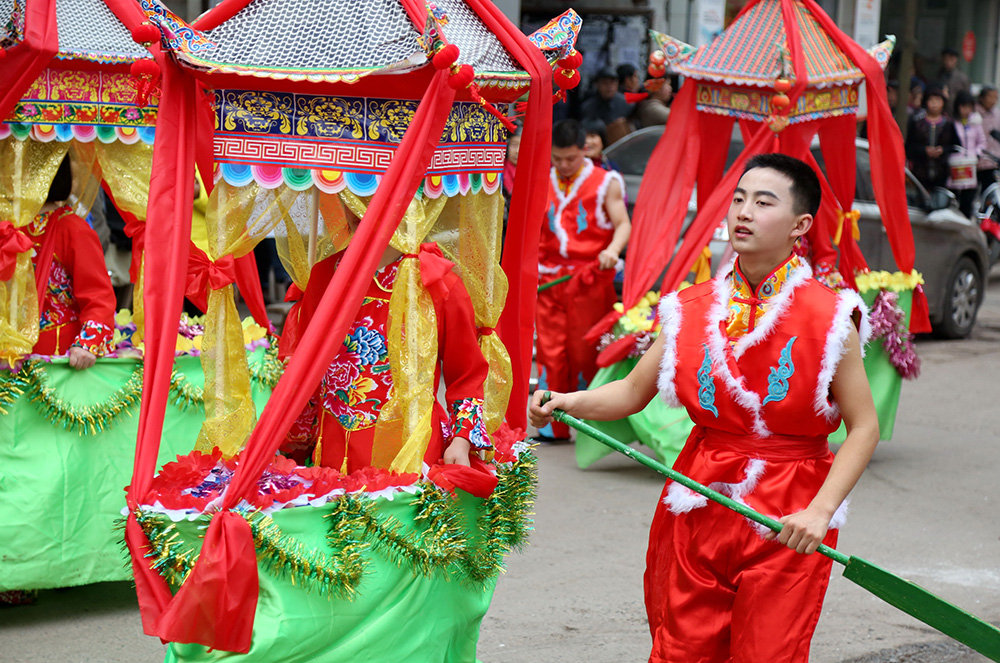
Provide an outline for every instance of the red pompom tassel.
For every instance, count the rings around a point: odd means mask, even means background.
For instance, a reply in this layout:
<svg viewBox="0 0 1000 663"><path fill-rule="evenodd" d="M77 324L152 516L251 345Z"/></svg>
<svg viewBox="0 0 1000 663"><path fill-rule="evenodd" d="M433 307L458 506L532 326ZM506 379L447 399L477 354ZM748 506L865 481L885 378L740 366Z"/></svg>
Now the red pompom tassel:
<svg viewBox="0 0 1000 663"><path fill-rule="evenodd" d="M783 93L779 93L772 96L771 103L772 107L779 110L786 108L790 105L790 100L788 96Z"/></svg>
<svg viewBox="0 0 1000 663"><path fill-rule="evenodd" d="M562 69L554 75L554 81L559 88L566 89L571 89L576 87L580 82L580 75L578 71L571 69Z"/></svg>
<svg viewBox="0 0 1000 663"><path fill-rule="evenodd" d="M662 50L656 50L649 55L649 60L651 64L655 65L660 66L664 65L666 60L665 55Z"/></svg>
<svg viewBox="0 0 1000 663"><path fill-rule="evenodd" d="M557 64L564 69L578 69L583 61L582 55L574 49L565 57L557 61Z"/></svg>
<svg viewBox="0 0 1000 663"><path fill-rule="evenodd" d="M782 93L786 93L791 89L792 85L790 80L786 78L777 78L774 84L774 88L777 92Z"/></svg>
<svg viewBox="0 0 1000 663"><path fill-rule="evenodd" d="M447 69L456 62L460 54L459 49L455 44L448 44L439 49L432 59L434 67L440 70Z"/></svg>
<svg viewBox="0 0 1000 663"><path fill-rule="evenodd" d="M475 75L473 68L467 64L463 64L454 69L452 74L449 78L448 82L450 87L457 90L462 89L466 87L473 82Z"/></svg>
<svg viewBox="0 0 1000 663"><path fill-rule="evenodd" d="M136 105L140 107L145 107L148 103L149 97L155 88L160 75L160 68L157 62L151 59L141 59L133 62L130 68L130 72L135 80L136 92Z"/></svg>
<svg viewBox="0 0 1000 663"><path fill-rule="evenodd" d="M134 28L131 33L134 41L139 44L148 45L160 39L160 31L149 22L143 22Z"/></svg>
<svg viewBox="0 0 1000 663"><path fill-rule="evenodd" d="M662 64L651 64L647 67L647 71L650 76L655 78L659 78L664 76L666 72L666 67Z"/></svg>

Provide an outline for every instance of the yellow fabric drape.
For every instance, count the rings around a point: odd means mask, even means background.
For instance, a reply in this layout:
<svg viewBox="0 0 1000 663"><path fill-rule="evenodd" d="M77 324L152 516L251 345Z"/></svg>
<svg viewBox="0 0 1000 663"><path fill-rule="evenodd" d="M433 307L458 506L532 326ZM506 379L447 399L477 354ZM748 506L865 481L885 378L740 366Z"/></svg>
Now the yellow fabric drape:
<svg viewBox="0 0 1000 663"><path fill-rule="evenodd" d="M312 265L345 248L350 238L350 231L346 222L344 206L337 194L326 194L312 189L304 191L294 191L286 188L288 193L280 198L276 211L281 217L273 232L279 258L295 285L304 291L307 286ZM309 262L309 246L314 210L319 213L316 220L315 255L313 263Z"/></svg>
<svg viewBox="0 0 1000 663"><path fill-rule="evenodd" d="M434 405L436 399L435 368L438 361L437 319L432 298L421 282L419 260L413 257L445 207L447 198L433 199L418 197L412 200L390 242L391 246L406 256L400 263L389 304L388 353L393 379L392 395L382 409L375 427L373 446L373 465L382 466L388 461L388 470L400 472L420 472L424 456L431 437ZM363 217L368 202L345 189L340 195L349 211L359 218Z"/></svg>
<svg viewBox="0 0 1000 663"><path fill-rule="evenodd" d="M233 285L227 285L223 288L209 291L201 358L205 379L204 395L206 418L195 447L206 451L217 445L226 457L234 456L242 448L256 421L256 412L251 398L249 370L244 347L242 328L235 304ZM258 241L282 223L295 225L303 220L294 218L296 201L302 197L300 192L284 187L272 190L262 188L255 183L241 187L234 187L220 179L211 195L205 220L209 259L216 261L228 255L238 258L250 252Z"/></svg>
<svg viewBox="0 0 1000 663"><path fill-rule="evenodd" d="M53 178L69 148L69 144L56 142L44 143L31 140L19 140L12 136L0 141L0 220L9 220L16 227L23 227L29 224L44 204ZM39 314L34 272L29 252L17 256L14 277L0 284L0 357L10 363L31 351L38 339L39 331Z"/></svg>

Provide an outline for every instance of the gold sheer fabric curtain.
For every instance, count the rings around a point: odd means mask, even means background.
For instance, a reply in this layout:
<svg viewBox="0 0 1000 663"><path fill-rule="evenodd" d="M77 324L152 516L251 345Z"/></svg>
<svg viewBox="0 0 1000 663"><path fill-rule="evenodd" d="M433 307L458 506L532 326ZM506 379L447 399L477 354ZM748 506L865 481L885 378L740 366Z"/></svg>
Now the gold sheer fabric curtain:
<svg viewBox="0 0 1000 663"><path fill-rule="evenodd" d="M0 141L0 221L8 221L17 229L28 226L44 204L52 181L58 168L69 148L69 144L54 141L46 143L9 137ZM13 278L0 282L0 358L12 364L22 356L30 353L39 337L39 311L31 251L17 253Z"/></svg>

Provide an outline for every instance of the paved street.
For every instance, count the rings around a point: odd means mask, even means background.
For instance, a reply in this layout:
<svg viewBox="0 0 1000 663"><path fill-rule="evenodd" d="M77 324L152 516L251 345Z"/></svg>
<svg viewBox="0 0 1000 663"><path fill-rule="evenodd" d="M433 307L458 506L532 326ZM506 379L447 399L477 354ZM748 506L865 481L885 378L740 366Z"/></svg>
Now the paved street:
<svg viewBox="0 0 1000 663"><path fill-rule="evenodd" d="M839 549L862 557L918 583L992 623L1000 623L1000 437L1000 408L996 407L1000 369L1000 282L995 277L973 338L961 342L919 341L924 375L916 382L905 384L894 439L881 444L869 470L854 493L852 513ZM570 446L540 447L540 490L536 510L536 529L529 547L512 557L483 626L479 658L485 663L645 662L650 643L645 623L641 587L647 529L662 482L658 476L622 457L609 457L584 473L576 469ZM141 635L134 594L126 582L43 593L34 607L0 609L0 662L103 662L152 663L163 658L159 641ZM986 661L844 580L836 569L813 647L813 663L970 663Z"/></svg>

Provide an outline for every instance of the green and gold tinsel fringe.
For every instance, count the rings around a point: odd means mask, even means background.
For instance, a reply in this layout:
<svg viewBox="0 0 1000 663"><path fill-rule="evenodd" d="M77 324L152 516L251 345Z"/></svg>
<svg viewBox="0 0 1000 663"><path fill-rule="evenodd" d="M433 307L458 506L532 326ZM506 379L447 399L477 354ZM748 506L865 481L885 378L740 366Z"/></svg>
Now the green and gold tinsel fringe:
<svg viewBox="0 0 1000 663"><path fill-rule="evenodd" d="M26 361L18 373L0 373L0 414L7 414L5 407L12 404L22 395L26 395L37 407L40 414L53 425L85 435L93 435L108 429L124 414L131 416L132 410L140 400L143 382L143 365L137 364L127 383L100 403L89 405L74 405L63 400L51 384L43 361ZM203 389L191 384L183 373L175 370L171 376L171 401L183 410L191 406L204 408ZM276 358L276 351L269 348L260 360L250 364L251 378L260 386L273 389L284 369L284 364Z"/></svg>
<svg viewBox="0 0 1000 663"><path fill-rule="evenodd" d="M308 590L348 600L352 599L367 570L366 554L378 553L397 565L406 565L416 574L428 577L439 573L447 577L455 575L472 584L483 584L502 571L504 554L526 543L535 492L535 457L526 451L516 463L498 468L498 485L492 496L478 505L478 532L466 532L457 499L428 483L409 503L415 508L414 526L406 526L395 517L380 515L378 503L367 497L346 495L337 499L329 516L328 550L313 549L281 531L271 518L257 511L236 511L250 523L259 564L272 575L284 577ZM149 541L152 567L177 588L191 571L198 556L197 548L183 539L174 524L165 517L139 510L136 516Z"/></svg>

